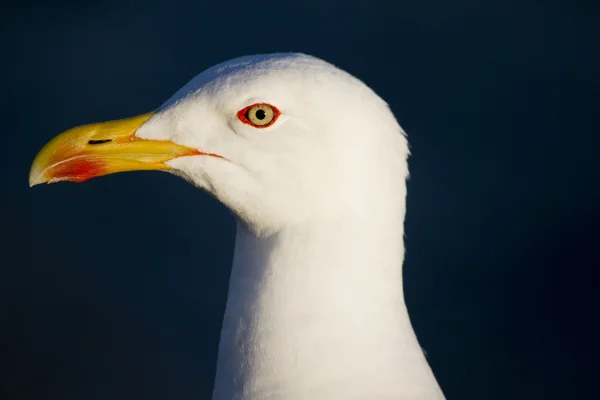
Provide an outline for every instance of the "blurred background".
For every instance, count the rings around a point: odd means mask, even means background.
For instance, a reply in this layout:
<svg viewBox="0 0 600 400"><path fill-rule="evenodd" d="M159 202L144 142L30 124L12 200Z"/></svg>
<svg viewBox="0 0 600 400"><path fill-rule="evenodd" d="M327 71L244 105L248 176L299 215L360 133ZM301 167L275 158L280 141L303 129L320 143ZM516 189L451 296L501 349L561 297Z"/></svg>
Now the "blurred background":
<svg viewBox="0 0 600 400"><path fill-rule="evenodd" d="M68 183L28 188L28 169L38 150L57 133L79 124L120 118L152 111L195 75L218 62L246 54L298 51L324 58L362 79L387 101L408 134L412 148L406 228L407 259L404 272L408 307L421 344L448 399L591 399L592 379L598 379L598 244L600 224L598 151L599 61L597 24L600 6L597 1L470 0L358 1L313 0L293 1L45 1L24 1L1 5L1 95L2 137L0 216L0 397L7 399L210 399L215 369L217 347L233 247L235 223L229 212L212 198L173 176L156 172L119 174L77 185Z"/></svg>

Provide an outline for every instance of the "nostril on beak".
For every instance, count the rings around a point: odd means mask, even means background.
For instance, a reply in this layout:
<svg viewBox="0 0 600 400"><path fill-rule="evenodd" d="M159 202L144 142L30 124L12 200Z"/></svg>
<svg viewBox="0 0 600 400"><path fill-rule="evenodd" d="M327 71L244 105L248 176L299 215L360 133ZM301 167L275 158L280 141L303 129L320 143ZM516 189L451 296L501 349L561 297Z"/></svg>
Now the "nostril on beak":
<svg viewBox="0 0 600 400"><path fill-rule="evenodd" d="M113 141L110 139L104 139L102 140L89 140L88 143L90 145L96 145L105 143Z"/></svg>

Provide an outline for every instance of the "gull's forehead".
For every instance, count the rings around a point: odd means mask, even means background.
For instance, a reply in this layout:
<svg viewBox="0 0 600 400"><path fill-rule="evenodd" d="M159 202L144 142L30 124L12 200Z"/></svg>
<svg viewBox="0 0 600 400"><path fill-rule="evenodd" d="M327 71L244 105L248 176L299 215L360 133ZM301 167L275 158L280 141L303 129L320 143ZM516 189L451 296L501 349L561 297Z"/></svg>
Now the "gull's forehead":
<svg viewBox="0 0 600 400"><path fill-rule="evenodd" d="M284 88L290 83L290 77L306 75L310 71L309 77L313 79L317 77L319 71L324 73L338 70L327 62L314 57L298 53L276 53L274 54L245 56L227 61L216 65L204 71L195 77L180 89L160 107L159 112L170 108L176 104L200 91L212 88L217 89L220 95L228 94L235 96L236 92L242 89L247 89L257 85L263 86L264 91L274 91L278 88Z"/></svg>

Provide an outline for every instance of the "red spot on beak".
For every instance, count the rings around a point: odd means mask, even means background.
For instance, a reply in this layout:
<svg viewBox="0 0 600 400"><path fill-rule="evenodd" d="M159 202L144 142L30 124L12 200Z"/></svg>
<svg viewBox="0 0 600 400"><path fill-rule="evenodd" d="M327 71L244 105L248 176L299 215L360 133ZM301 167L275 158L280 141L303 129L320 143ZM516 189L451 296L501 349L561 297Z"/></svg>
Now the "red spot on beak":
<svg viewBox="0 0 600 400"><path fill-rule="evenodd" d="M83 182L95 177L102 175L107 170L106 165L101 159L95 158L88 158L83 157L79 158L75 158L60 163L51 168L48 172L58 180L64 180L78 182Z"/></svg>

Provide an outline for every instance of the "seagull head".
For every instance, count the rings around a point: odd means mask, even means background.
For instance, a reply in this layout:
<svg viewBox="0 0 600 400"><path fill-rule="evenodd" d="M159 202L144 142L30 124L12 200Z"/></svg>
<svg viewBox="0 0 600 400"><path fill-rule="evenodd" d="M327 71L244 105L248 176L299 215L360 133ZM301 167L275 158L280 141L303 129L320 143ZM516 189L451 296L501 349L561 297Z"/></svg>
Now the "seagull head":
<svg viewBox="0 0 600 400"><path fill-rule="evenodd" d="M30 173L30 185L63 181L82 182L98 176L133 170L161 170L177 175L215 196L253 229L265 231L315 218L333 218L341 213L344 204L353 204L354 212L360 214L364 205L374 206L385 197L404 194L393 191L385 193L378 190L403 181L407 174L406 160L408 148L403 132L384 101L358 79L320 59L302 54L288 53L241 57L209 68L190 81L154 112L127 119L80 126L62 133L48 143L35 158Z"/></svg>

